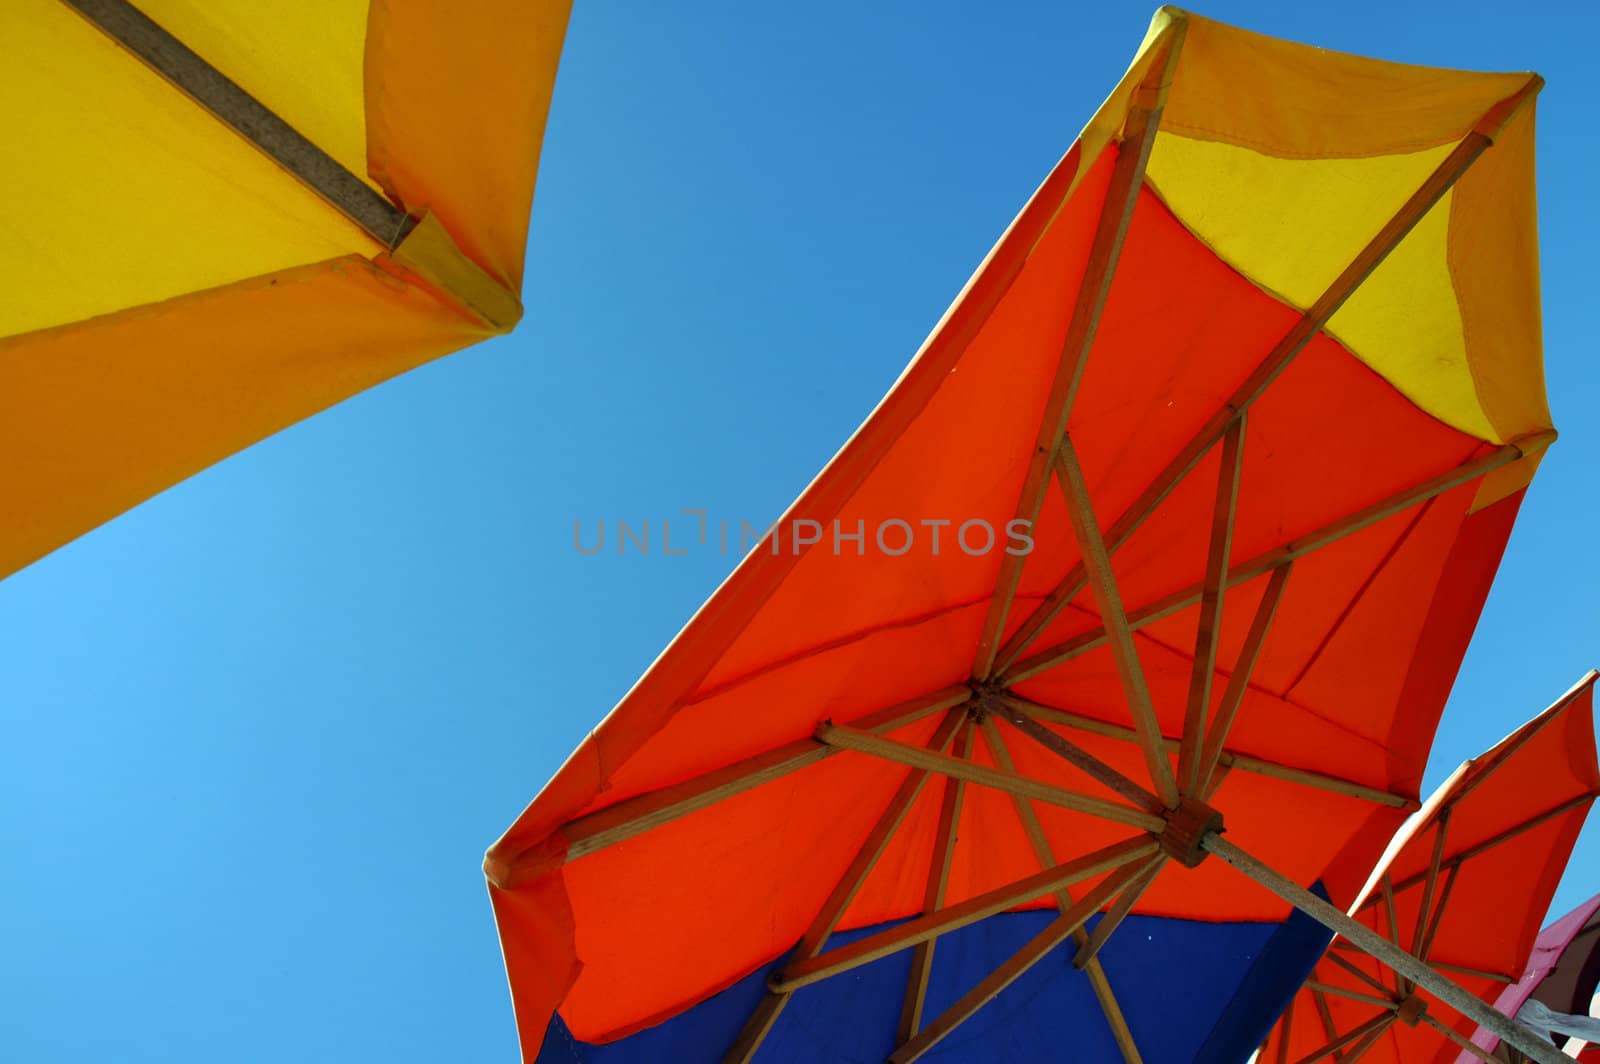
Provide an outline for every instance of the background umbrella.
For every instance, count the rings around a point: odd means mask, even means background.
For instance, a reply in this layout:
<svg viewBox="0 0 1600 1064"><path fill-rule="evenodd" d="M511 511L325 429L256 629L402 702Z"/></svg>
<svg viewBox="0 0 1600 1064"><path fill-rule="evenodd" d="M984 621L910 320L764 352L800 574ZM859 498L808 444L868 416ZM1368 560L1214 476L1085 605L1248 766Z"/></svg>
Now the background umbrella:
<svg viewBox="0 0 1600 1064"><path fill-rule="evenodd" d="M0 290L0 448L9 458L0 474L8 517L0 531L0 576L6 575L192 473L294 422L422 362L510 329L517 322L526 231L541 138L570 0L452 5L381 0L218 5L159 0L17 0L0 11L7 52L0 70L0 117L8 131L0 152L9 192L0 205Z"/></svg>
<svg viewBox="0 0 1600 1064"><path fill-rule="evenodd" d="M1463 764L1404 826L1374 876L1374 885L1356 917L1430 964L1453 974L1460 984L1489 1001L1519 976L1586 815L1600 789L1600 765L1596 764L1592 702L1593 672L1556 703L1486 753ZM1263 1060L1304 1060L1337 1053L1343 1061L1450 1061L1460 1052L1476 1025L1451 1014L1435 1015L1433 1000L1337 940L1263 1048Z"/></svg>
<svg viewBox="0 0 1600 1064"><path fill-rule="evenodd" d="M1498 1010L1507 1015L1516 1015L1529 1000L1537 1000L1554 1012L1582 1016L1590 1014L1592 1000L1600 983L1600 895L1595 895L1540 932L1521 979L1501 992L1495 1003ZM1497 1037L1481 1029L1474 1033L1472 1042L1482 1050L1492 1052L1499 1048ZM1463 1050L1456 1064L1467 1064L1482 1057L1481 1053ZM1578 1056L1580 1060L1600 1059L1600 1051L1591 1045Z"/></svg>
<svg viewBox="0 0 1600 1064"><path fill-rule="evenodd" d="M486 862L526 1054L536 1056L559 1005L551 1052L603 1059L713 1058L954 1055L981 1060L1060 1051L1059 1017L1083 1055L1237 1061L1254 1048L1324 945L1278 901L1203 857L1214 850L1326 920L1305 882L1348 904L1415 797L1436 721L1537 454L1551 439L1538 360L1531 137L1536 77L1424 71L1287 45L1165 9L1123 83L1019 216L879 409L493 849ZM1191 1015L1174 1014L1171 979L1207 998ZM1139 955L1129 920L1158 945ZM1243 849L1217 836L1218 813Z"/></svg>

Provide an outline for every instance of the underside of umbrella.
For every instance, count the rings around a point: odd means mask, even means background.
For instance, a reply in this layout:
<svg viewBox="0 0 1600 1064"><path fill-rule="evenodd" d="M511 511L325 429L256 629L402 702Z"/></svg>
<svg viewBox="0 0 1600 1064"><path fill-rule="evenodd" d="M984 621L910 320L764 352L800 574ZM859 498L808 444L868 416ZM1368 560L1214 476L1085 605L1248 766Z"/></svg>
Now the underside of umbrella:
<svg viewBox="0 0 1600 1064"><path fill-rule="evenodd" d="M1381 63L1284 43L1163 8L1127 76L1025 207L877 410L490 852L485 862L527 1058L552 1039L581 1059L771 1059L1010 1059L1069 1035L1089 1059L1242 1060L1260 1041L1328 940L1290 917L1290 902L1335 925L1349 903L1415 801L1434 730L1536 459L1553 437L1542 389L1532 187L1533 76L1471 74ZM1205 1006L1179 1016L1170 1006L1174 973L1204 982Z"/></svg>
<svg viewBox="0 0 1600 1064"><path fill-rule="evenodd" d="M510 329L519 317L523 255L539 150L570 0L505 0L467 5L331 0L220 5L188 0L10 0L0 10L5 56L0 65L0 166L8 183L0 212L0 448L0 490L8 510L0 535L0 576L7 575L165 488L286 426L423 362Z"/></svg>
<svg viewBox="0 0 1600 1064"><path fill-rule="evenodd" d="M1458 983L1488 1002L1519 979L1584 820L1600 788L1600 767L1596 763L1592 700L1595 677L1592 673L1556 703L1486 753L1466 763L1440 787L1395 838L1356 917L1403 949L1453 975ZM1468 1046L1476 1024L1449 1012L1440 1012L1432 997L1338 940L1263 1047L1263 1061L1309 1061L1341 1052L1342 1061L1396 1062L1451 1061Z"/></svg>

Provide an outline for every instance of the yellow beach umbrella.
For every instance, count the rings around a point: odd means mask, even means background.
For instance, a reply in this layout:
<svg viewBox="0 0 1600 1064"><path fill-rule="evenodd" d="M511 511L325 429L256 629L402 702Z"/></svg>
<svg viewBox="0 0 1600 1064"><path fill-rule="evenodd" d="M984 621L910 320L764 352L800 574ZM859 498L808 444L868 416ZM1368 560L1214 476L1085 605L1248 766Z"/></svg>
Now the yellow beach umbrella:
<svg viewBox="0 0 1600 1064"><path fill-rule="evenodd" d="M390 376L513 327L519 318L523 255L539 150L571 0L273 0L8 0L0 9L5 58L0 64L0 161L6 192L0 203L0 576L7 575L200 469Z"/></svg>

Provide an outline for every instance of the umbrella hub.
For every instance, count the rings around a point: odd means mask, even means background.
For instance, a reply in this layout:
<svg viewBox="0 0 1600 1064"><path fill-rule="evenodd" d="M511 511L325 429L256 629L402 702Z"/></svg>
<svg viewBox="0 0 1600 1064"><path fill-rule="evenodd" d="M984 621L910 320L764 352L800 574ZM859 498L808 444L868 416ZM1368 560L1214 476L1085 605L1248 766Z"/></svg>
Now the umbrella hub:
<svg viewBox="0 0 1600 1064"><path fill-rule="evenodd" d="M1395 1013L1397 1021L1415 1028L1422 1020L1427 1010L1425 1001L1414 993L1401 1002L1398 1006Z"/></svg>
<svg viewBox="0 0 1600 1064"><path fill-rule="evenodd" d="M1163 853L1186 867L1196 867L1209 855L1200 843L1208 832L1220 833L1224 830L1222 814L1202 801L1193 797L1182 799L1177 806L1165 812L1166 827L1158 837Z"/></svg>

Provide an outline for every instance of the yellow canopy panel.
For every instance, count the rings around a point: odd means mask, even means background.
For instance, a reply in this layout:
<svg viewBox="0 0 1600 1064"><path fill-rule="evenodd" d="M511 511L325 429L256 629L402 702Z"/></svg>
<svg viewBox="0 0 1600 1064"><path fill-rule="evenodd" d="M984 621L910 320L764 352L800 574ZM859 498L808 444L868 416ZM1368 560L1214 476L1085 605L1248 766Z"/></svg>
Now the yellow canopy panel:
<svg viewBox="0 0 1600 1064"><path fill-rule="evenodd" d="M0 174L0 489L7 503L0 529L0 575L9 574L160 490L269 434L399 372L512 327L519 317L523 257L539 151L571 0L487 0L469 5L369 0L10 0L0 7L6 61L0 63Z"/></svg>
<svg viewBox="0 0 1600 1064"><path fill-rule="evenodd" d="M1269 38L1166 7L1157 13L1145 48L1181 35L1178 65L1147 171L1149 183L1184 224L1227 262L1265 289L1301 310L1313 306L1365 244L1458 145L1495 145L1450 188L1330 321L1326 330L1421 408L1452 426L1497 444L1551 429L1543 382L1534 191L1534 98L1543 82L1536 75L1463 72L1377 61Z"/></svg>

